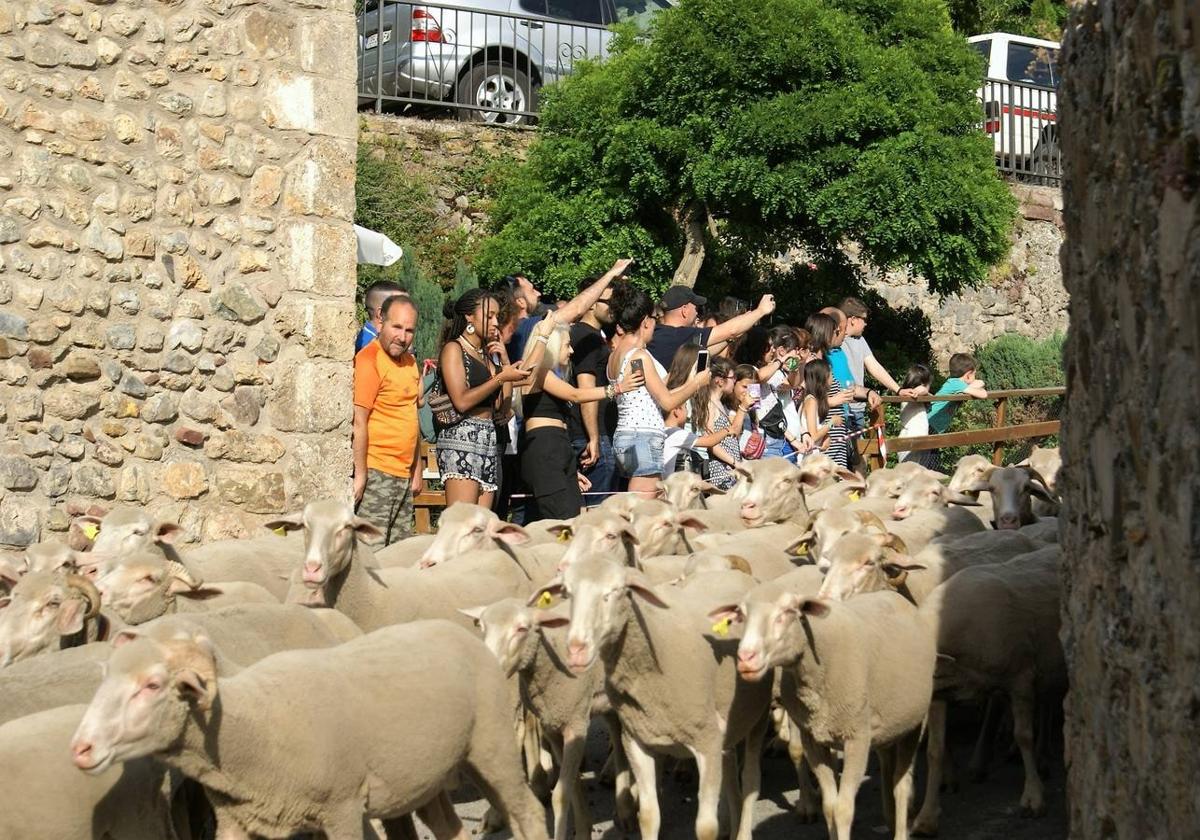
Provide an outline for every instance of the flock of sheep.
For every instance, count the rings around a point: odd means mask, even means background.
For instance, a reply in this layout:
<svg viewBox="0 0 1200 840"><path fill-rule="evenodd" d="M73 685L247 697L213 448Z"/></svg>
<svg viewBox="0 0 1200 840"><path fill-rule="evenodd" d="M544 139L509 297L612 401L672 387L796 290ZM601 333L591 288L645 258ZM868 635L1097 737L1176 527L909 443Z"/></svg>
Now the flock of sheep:
<svg viewBox="0 0 1200 840"><path fill-rule="evenodd" d="M0 567L0 695L0 838L286 838L294 836L417 838L414 813L439 840L467 836L449 796L464 777L473 781L491 803L485 830L508 825L520 840L546 838L546 813L530 785L549 787L555 840L590 838L592 821L578 774L593 717L608 727L617 826L652 840L661 829L656 778L663 758L693 760L698 781L696 837L750 839L761 778L760 759L772 725L796 766L799 820L824 820L832 837L849 840L856 798L872 749L878 756L885 815L897 838L907 838L918 752L928 761L923 802L912 823L913 833L936 834L946 765L945 723L958 701L1006 697L1026 777L1019 807L1033 816L1045 811L1034 730L1060 706L1067 679L1058 633L1057 450L1036 449L1026 465L1002 468L968 455L949 478L909 463L862 478L817 455L798 466L780 457L744 463L734 490L722 495L693 474L673 474L654 501L621 494L571 520L517 526L471 504L444 510L437 535L415 537L374 552L363 542L379 532L343 502L318 501L267 526L282 534L176 550L180 527L128 508L78 522L93 543L82 553L51 542L30 547L21 564Z"/></svg>

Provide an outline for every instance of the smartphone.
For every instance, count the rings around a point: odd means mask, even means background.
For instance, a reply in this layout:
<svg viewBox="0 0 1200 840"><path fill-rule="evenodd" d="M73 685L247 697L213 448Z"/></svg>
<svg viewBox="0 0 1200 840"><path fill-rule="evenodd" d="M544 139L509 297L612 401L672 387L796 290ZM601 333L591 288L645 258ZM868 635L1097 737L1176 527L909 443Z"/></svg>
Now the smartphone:
<svg viewBox="0 0 1200 840"><path fill-rule="evenodd" d="M709 352L706 348L701 348L698 353L696 367L698 373L706 370L709 359Z"/></svg>
<svg viewBox="0 0 1200 840"><path fill-rule="evenodd" d="M633 373L644 375L644 371L643 360L634 358L630 363L630 367Z"/></svg>
<svg viewBox="0 0 1200 840"><path fill-rule="evenodd" d="M756 401L761 400L761 386L757 383L753 383L747 386L747 390L751 397Z"/></svg>
<svg viewBox="0 0 1200 840"><path fill-rule="evenodd" d="M794 372L799 366L799 359L793 356L789 356L784 360L783 367L789 372Z"/></svg>

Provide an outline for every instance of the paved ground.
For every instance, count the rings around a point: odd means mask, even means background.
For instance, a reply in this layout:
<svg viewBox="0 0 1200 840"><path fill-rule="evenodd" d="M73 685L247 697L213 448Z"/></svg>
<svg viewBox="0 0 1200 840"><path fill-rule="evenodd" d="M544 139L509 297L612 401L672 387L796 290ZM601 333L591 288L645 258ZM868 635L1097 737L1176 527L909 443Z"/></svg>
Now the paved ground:
<svg viewBox="0 0 1200 840"><path fill-rule="evenodd" d="M1024 780L1019 759L1015 754L1007 760L1000 755L991 762L989 779L982 783L971 783L963 779L958 793L944 793L940 837L952 840L1054 840L1067 837L1067 821L1064 791L1064 772L1061 760L1055 762L1046 780L1048 815L1039 819L1022 818L1016 808ZM823 824L802 824L791 810L796 798L795 774L785 754L765 756L763 793L756 809L755 840L823 840L828 836ZM596 824L593 829L594 840L621 840L625 836L612 824L612 792L593 779L604 759L606 740L594 727L585 769L585 779ZM659 795L664 811L662 840L681 840L694 836L692 826L695 814L695 781L682 782L666 777ZM859 792L853 840L877 840L891 835L884 830L876 767L871 763L870 776ZM961 716L948 735L959 767L965 767L971 752L977 721ZM478 834L486 803L461 790L456 807L470 833ZM918 796L924 789L918 777Z"/></svg>

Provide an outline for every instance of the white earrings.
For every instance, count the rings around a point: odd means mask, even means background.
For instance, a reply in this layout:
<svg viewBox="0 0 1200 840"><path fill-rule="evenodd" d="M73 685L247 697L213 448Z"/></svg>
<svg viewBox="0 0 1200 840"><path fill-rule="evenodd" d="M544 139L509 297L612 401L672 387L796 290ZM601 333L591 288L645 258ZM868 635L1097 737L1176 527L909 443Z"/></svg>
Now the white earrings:
<svg viewBox="0 0 1200 840"><path fill-rule="evenodd" d="M465 330L466 334L472 335L476 332L475 328L473 324L467 324Z"/></svg>

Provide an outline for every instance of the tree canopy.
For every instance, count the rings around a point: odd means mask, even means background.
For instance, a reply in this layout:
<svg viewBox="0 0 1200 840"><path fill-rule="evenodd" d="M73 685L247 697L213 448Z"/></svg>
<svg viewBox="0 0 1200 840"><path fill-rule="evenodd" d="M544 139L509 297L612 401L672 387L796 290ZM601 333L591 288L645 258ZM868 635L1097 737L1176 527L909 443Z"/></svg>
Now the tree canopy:
<svg viewBox="0 0 1200 840"><path fill-rule="evenodd" d="M954 30L941 0L685 0L654 18L649 38L619 29L608 60L587 64L544 93L540 136L525 163L502 185L491 212L496 235L486 242L474 267L485 277L523 270L551 289L573 291L582 275L601 271L621 254L637 257L639 275L653 285L701 280L706 272L757 277L756 264L794 245L829 254L846 240L857 242L864 258L882 267L912 266L938 293L977 283L1007 251L1015 203L995 170L990 142L980 130L980 58Z"/></svg>

